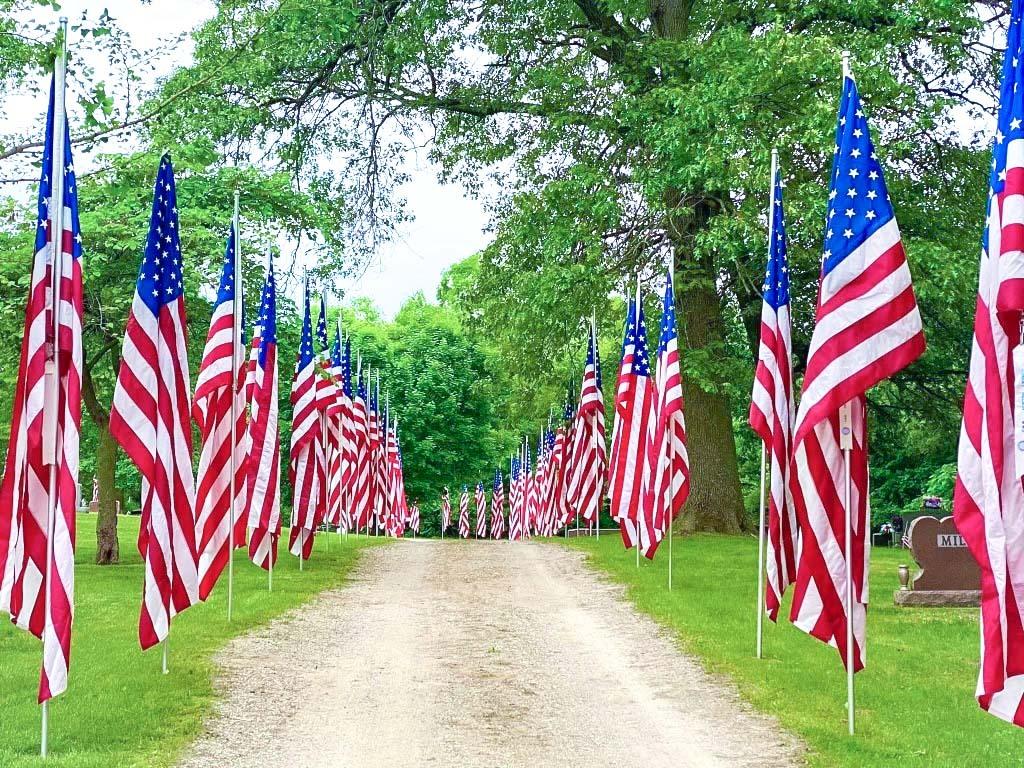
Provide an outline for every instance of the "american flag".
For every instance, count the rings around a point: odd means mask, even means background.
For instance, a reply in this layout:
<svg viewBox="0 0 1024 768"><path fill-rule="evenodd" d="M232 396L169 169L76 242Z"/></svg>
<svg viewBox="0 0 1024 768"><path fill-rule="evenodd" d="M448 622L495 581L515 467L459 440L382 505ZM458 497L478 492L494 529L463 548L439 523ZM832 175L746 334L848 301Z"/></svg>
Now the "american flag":
<svg viewBox="0 0 1024 768"><path fill-rule="evenodd" d="M389 473L387 453L387 419L384 412L380 407L380 375L378 370L377 374L371 414L371 424L376 423L376 443L374 453L374 466L376 473L376 480L374 484L374 506L378 529L386 529L388 511L388 499Z"/></svg>
<svg viewBox="0 0 1024 768"><path fill-rule="evenodd" d="M445 487L442 494L441 503L441 522L442 532L447 530L450 526L451 522L451 506L449 489Z"/></svg>
<svg viewBox="0 0 1024 768"><path fill-rule="evenodd" d="M765 454L769 457L768 510L765 609L772 621L776 621L783 594L795 577L798 526L788 487L794 409L792 379L790 292L782 193L783 187L781 173L775 170L769 226L769 253L763 288L759 351L748 422L764 443Z"/></svg>
<svg viewBox="0 0 1024 768"><path fill-rule="evenodd" d="M536 533L538 502L536 490L536 480L532 471L531 454L528 440L526 440L523 447L524 459L522 467L523 525L524 536L528 538Z"/></svg>
<svg viewBox="0 0 1024 768"><path fill-rule="evenodd" d="M468 538L470 534L469 507L469 499L468 488L464 485L460 498L459 519L458 523L459 531L459 536L464 539Z"/></svg>
<svg viewBox="0 0 1024 768"><path fill-rule="evenodd" d="M368 528L372 513L369 483L370 461L366 381L362 375L361 361L357 361L356 387L353 402L353 449L354 471L352 489L354 524L357 531L362 528Z"/></svg>
<svg viewBox="0 0 1024 768"><path fill-rule="evenodd" d="M487 538L487 505L484 485L481 481L476 487L475 497L476 515L476 538Z"/></svg>
<svg viewBox="0 0 1024 768"><path fill-rule="evenodd" d="M313 334L311 318L309 288L307 283L304 298L304 316L297 362L291 392L291 401L293 408L290 459L290 478L293 488L293 498L289 548L291 553L303 559L309 559L318 523L318 505L321 497L320 489L324 479L324 461L317 387L319 376L317 372L318 361L313 349Z"/></svg>
<svg viewBox="0 0 1024 768"><path fill-rule="evenodd" d="M355 496L356 474L355 436L352 373L351 338L346 338L342 359L342 399L343 403L342 418L342 508L343 524L346 530L355 530Z"/></svg>
<svg viewBox="0 0 1024 768"><path fill-rule="evenodd" d="M408 527L415 534L419 534L420 530L420 515L419 502L415 500L410 509L410 515Z"/></svg>
<svg viewBox="0 0 1024 768"><path fill-rule="evenodd" d="M389 418L385 419L387 439L387 467L386 510L385 516L387 523L388 532L395 537L401 537L404 531L406 520L406 515L401 460L397 432L397 418L391 426L387 426Z"/></svg>
<svg viewBox="0 0 1024 768"><path fill-rule="evenodd" d="M383 471L381 467L382 458L382 434L379 409L379 383L376 390L370 388L368 403L368 481L367 490L369 502L370 516L375 530L379 531L383 526L383 488L381 482Z"/></svg>
<svg viewBox="0 0 1024 768"><path fill-rule="evenodd" d="M504 487L501 470L496 470L492 489L491 512L491 534L494 539L499 539L503 538L505 529L504 508Z"/></svg>
<svg viewBox="0 0 1024 768"><path fill-rule="evenodd" d="M546 502L547 480L547 459L548 453L546 433L543 429L538 439L536 455L536 464L533 472L531 490L533 508L531 514L533 529L537 536L547 536L547 513Z"/></svg>
<svg viewBox="0 0 1024 768"><path fill-rule="evenodd" d="M639 529L642 550L646 557L653 558L660 543L688 497L690 486L690 472L686 440L681 374L680 370L672 271L670 267L666 275L666 285L663 297L655 384L656 398L648 432L648 442L646 448L648 472L644 492L644 511Z"/></svg>
<svg viewBox="0 0 1024 768"><path fill-rule="evenodd" d="M325 521L329 512L329 493L328 460L330 449L331 428L328 414L337 407L338 397L336 385L331 373L331 355L327 328L325 299L321 293L318 320L316 330L316 345L319 350L317 354L317 374L315 378L316 400L316 409L319 415L320 471L319 495L314 518L314 526L317 530Z"/></svg>
<svg viewBox="0 0 1024 768"><path fill-rule="evenodd" d="M344 421L346 406L343 384L344 372L343 347L340 330L337 329L330 355L328 372L333 386L333 398L327 409L325 416L325 424L327 431L327 479L328 493L326 519L328 523L347 530L348 526L343 514L344 428Z"/></svg>
<svg viewBox="0 0 1024 768"><path fill-rule="evenodd" d="M621 361L616 391L615 410L609 467L608 493L611 515L619 524L624 543L628 547L634 546L638 539L638 518L642 504L642 487L647 469L645 457L646 434L653 414L655 390L651 383L643 306L638 297L635 301L631 299L628 306Z"/></svg>
<svg viewBox="0 0 1024 768"><path fill-rule="evenodd" d="M1002 719L1024 727L1024 546L1024 491L1021 484L1022 468L1020 407L1024 377L1024 346L1020 345L1024 323L1024 266L1021 234L1024 229L1024 212L1019 205L1024 193L1024 106L1021 101L1024 77L1024 3L1013 0L1005 55L980 270L973 343L965 399L954 500L954 521L981 569L981 660L976 695L981 708Z"/></svg>
<svg viewBox="0 0 1024 768"><path fill-rule="evenodd" d="M600 360L596 342L596 329L592 322L577 415L573 423L567 495L569 502L580 516L589 524L596 520L602 503L603 484L607 468L607 459L605 439L605 417Z"/></svg>
<svg viewBox="0 0 1024 768"><path fill-rule="evenodd" d="M868 468L865 391L907 365L924 351L924 336L900 235L854 80L846 75L840 105L815 329L812 336L795 430L790 485L801 528L801 543L791 616L793 623L816 638L836 646L847 663L847 571L852 575L853 670L863 668L869 557ZM844 440L850 448L850 476L851 562L846 563ZM850 419L841 425L841 411L849 403Z"/></svg>
<svg viewBox="0 0 1024 768"><path fill-rule="evenodd" d="M513 456L510 461L509 500L509 540L521 540L523 533L522 494L521 490L520 467L520 458Z"/></svg>
<svg viewBox="0 0 1024 768"><path fill-rule="evenodd" d="M253 384L250 399L250 418L248 426L249 462L246 482L248 510L247 517L250 531L249 556L253 563L266 570L271 569L276 561L281 527L280 504L280 441L278 419L279 401L276 313L276 286L272 258L268 256L267 276L262 292L259 315L254 336L259 339L253 366Z"/></svg>
<svg viewBox="0 0 1024 768"><path fill-rule="evenodd" d="M240 289L236 308L236 234L234 226L229 234L220 284L197 381L192 410L201 440L199 467L196 478L196 497L199 594L201 600L207 599L228 561L229 537L235 547L244 547L246 530L245 506L247 463L247 426L245 379L246 375L244 325ZM231 496L233 463L234 467L234 500ZM234 531L229 535L229 519L234 519Z"/></svg>
<svg viewBox="0 0 1024 768"><path fill-rule="evenodd" d="M161 158L154 194L150 229L128 320L110 419L110 432L139 470L142 478L142 516L138 545L145 567L145 584L139 628L140 643L144 650L166 639L172 617L198 601L195 501L190 414L190 390L182 266L174 174L169 154Z"/></svg>
<svg viewBox="0 0 1024 768"><path fill-rule="evenodd" d="M554 509L559 527L569 526L574 517L575 509L568 501L568 477L571 447L569 431L575 421L575 409L572 399L571 384L570 391L567 396L563 412L564 423L557 428L555 436L555 444L554 451L556 472L550 481L554 500Z"/></svg>
<svg viewBox="0 0 1024 768"><path fill-rule="evenodd" d="M82 254L75 179L67 123L55 126L55 99L64 100L62 81L52 83L46 125L37 210L37 229L6 463L0 490L0 609L9 612L14 623L42 640L43 654L38 699L42 703L67 689L73 610L76 495L79 471L82 347ZM60 242L59 331L54 339L52 307L53 242ZM51 503L50 487L56 490ZM51 467L55 482L51 487Z"/></svg>

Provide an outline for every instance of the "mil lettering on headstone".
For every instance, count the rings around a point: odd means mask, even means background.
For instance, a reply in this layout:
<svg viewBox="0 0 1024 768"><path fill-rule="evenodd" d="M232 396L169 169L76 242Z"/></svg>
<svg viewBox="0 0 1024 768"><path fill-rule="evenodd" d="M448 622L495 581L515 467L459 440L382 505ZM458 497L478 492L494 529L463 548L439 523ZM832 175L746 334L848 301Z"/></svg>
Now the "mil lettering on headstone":
<svg viewBox="0 0 1024 768"><path fill-rule="evenodd" d="M920 570L911 578L911 591L897 591L895 602L899 605L941 606L977 605L980 592L980 571L970 552L964 539L957 530L952 517L939 518L928 516L917 517L911 524L908 533L911 552Z"/></svg>

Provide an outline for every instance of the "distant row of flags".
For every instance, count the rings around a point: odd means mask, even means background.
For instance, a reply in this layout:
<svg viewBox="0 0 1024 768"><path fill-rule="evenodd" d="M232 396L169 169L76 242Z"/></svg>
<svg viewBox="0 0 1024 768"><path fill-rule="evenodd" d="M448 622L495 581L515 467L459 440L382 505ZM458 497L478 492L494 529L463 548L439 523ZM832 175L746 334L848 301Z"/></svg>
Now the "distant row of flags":
<svg viewBox="0 0 1024 768"><path fill-rule="evenodd" d="M277 284L269 256L252 341L247 341L241 282L237 199L211 322L194 392L191 387L186 340L185 284L174 171L168 154L159 161L148 233L127 323L108 430L141 475L141 519L138 547L145 567L138 637L143 650L166 641L173 617L209 596L227 567L230 620L232 550L247 546L251 561L272 575L282 526L278 405ZM82 388L82 254L75 178L64 110L63 63L52 85L38 202L38 226L9 448L0 489L0 608L44 642L39 702L61 693L67 688L73 612L75 532ZM419 508L408 504L398 426L387 399L381 408L379 370L374 378L358 356L353 372L351 340L338 329L330 346L323 297L314 336L308 281L304 292L302 336L290 395L293 408L289 471L294 490L289 550L303 562L310 557L317 530L362 531L398 536L420 529ZM193 468L193 421L200 437L198 469Z"/></svg>
<svg viewBox="0 0 1024 768"><path fill-rule="evenodd" d="M567 398L564 406L562 423L552 430L550 423L538 436L535 467L529 442L525 440L518 452L510 457L507 526L505 516L505 483L502 469L497 469L492 482L490 536L516 541L531 536L550 536L582 521L586 528L597 528L607 465L604 406L595 322L591 319L587 351L579 399L576 405ZM481 481L475 489L476 537L487 537L487 503L485 486ZM469 492L468 486L464 486L459 501L459 517L456 523L459 536L467 539L471 534ZM441 527L443 535L452 525L450 491L446 488L441 497Z"/></svg>

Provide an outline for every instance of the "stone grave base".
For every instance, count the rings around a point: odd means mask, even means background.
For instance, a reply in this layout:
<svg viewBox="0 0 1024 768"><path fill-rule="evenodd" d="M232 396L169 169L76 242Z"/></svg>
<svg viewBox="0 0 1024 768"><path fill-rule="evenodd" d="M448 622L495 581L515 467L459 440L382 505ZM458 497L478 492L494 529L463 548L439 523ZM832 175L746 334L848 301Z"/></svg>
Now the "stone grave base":
<svg viewBox="0 0 1024 768"><path fill-rule="evenodd" d="M894 604L899 607L977 607L980 603L980 590L894 590Z"/></svg>

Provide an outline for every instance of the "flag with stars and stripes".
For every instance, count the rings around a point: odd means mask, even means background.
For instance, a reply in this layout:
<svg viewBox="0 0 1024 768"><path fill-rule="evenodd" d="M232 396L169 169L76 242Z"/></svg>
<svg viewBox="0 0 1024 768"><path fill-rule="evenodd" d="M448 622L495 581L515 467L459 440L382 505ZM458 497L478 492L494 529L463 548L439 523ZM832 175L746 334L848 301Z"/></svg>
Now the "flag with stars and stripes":
<svg viewBox="0 0 1024 768"><path fill-rule="evenodd" d="M155 187L149 232L126 330L110 418L110 432L139 470L142 482L142 515L138 544L143 561L145 583L139 629L141 648L153 647L167 637L172 617L199 601L196 539L195 490L192 460L191 405L182 265L174 174L169 154L161 158Z"/></svg>
<svg viewBox="0 0 1024 768"><path fill-rule="evenodd" d="M247 518L250 531L249 552L250 561L268 571L276 563L281 526L280 503L280 439L278 418L279 410L279 397L276 309L276 285L272 257L268 254L268 265L254 337L258 340L250 370L252 383L249 396L250 414L248 425L248 459L246 483Z"/></svg>
<svg viewBox="0 0 1024 768"><path fill-rule="evenodd" d="M690 470L686 439L686 434L672 273L670 268L666 275L666 285L663 297L655 380L655 400L649 425L646 452L647 471L645 475L644 506L639 529L642 552L648 558L653 558L660 543L685 503L690 490Z"/></svg>
<svg viewBox="0 0 1024 768"><path fill-rule="evenodd" d="M772 621L776 621L784 592L795 577L798 534L798 526L788 484L794 411L793 402L790 291L783 207L783 188L781 172L777 170L772 182L771 209L769 213L768 260L763 287L759 350L749 414L750 425L763 442L769 473L767 488L768 505L765 571L759 578L766 578L765 610Z"/></svg>
<svg viewBox="0 0 1024 768"><path fill-rule="evenodd" d="M353 395L353 433L352 451L353 460L352 497L353 523L357 531L362 528L369 530L369 525L372 514L369 484L370 461L369 442L369 426L367 405L368 397L366 386L366 377L362 376L361 361L357 361L356 382Z"/></svg>
<svg viewBox="0 0 1024 768"><path fill-rule="evenodd" d="M293 497L289 549L292 554L307 560L312 552L313 543L321 512L321 488L324 482L324 460L321 436L321 414L318 408L319 359L315 353L311 315L309 287L307 282L304 294L304 310L300 344L291 392L291 402L293 407L290 455L290 478L293 488Z"/></svg>
<svg viewBox="0 0 1024 768"><path fill-rule="evenodd" d="M418 535L420 531L421 515L419 506L419 502L417 499L411 506L408 527L415 535Z"/></svg>
<svg viewBox="0 0 1024 768"><path fill-rule="evenodd" d="M200 599L206 600L228 561L229 538L235 548L244 547L246 542L245 494L247 469L246 363L245 358L244 318L239 287L237 308L235 264L236 233L233 226L228 238L220 283L207 340L197 380L192 411L200 436L200 457L196 480L196 524ZM232 465L234 469L234 495L232 499Z"/></svg>
<svg viewBox="0 0 1024 768"><path fill-rule="evenodd" d="M1024 546L1024 491L1020 482L1024 471L1020 413L1016 413L1024 394L1024 235L1024 87L1024 2L1012 0L989 188L972 346L959 448L958 470L953 507L955 523L981 570L981 660L975 696L982 708L1004 720L1024 727Z"/></svg>
<svg viewBox="0 0 1024 768"><path fill-rule="evenodd" d="M605 418L600 361L596 340L596 329L592 322L590 329L588 346L580 395L578 412L572 426L571 446L569 455L567 499L574 511L589 525L596 521L602 504L603 485L607 468L607 457L605 439Z"/></svg>
<svg viewBox="0 0 1024 768"><path fill-rule="evenodd" d="M0 491L0 609L9 613L14 623L42 640L43 659L38 690L38 702L45 702L67 689L74 604L74 560L81 415L82 336L82 253L75 178L67 120L62 126L55 118L55 100L64 101L63 88L52 80L45 130L41 177L37 202L37 227L10 428L10 439ZM58 297L54 303L53 275L59 269ZM56 330L50 308L56 304L60 309ZM50 498L50 470L54 473L56 497Z"/></svg>
<svg viewBox="0 0 1024 768"><path fill-rule="evenodd" d="M869 561L868 459L865 393L871 386L903 369L924 351L924 336L901 238L854 79L845 75L838 118L815 327L811 339L799 408L795 422L790 486L802 533L791 615L796 627L838 648L845 664L847 660L847 620L853 624L853 670L863 668ZM851 531L846 531L844 449L849 451ZM852 577L851 617L847 611L848 575ZM850 538L851 559L845 557L847 534Z"/></svg>
<svg viewBox="0 0 1024 768"><path fill-rule="evenodd" d="M355 450L354 395L352 383L352 362L351 337L345 339L343 348L341 381L343 406L342 411L342 511L343 525L346 531L355 531L355 491L357 470Z"/></svg>
<svg viewBox="0 0 1024 768"><path fill-rule="evenodd" d="M460 538L467 539L470 535L470 524L469 501L468 487L464 485L460 498L458 528Z"/></svg>
<svg viewBox="0 0 1024 768"><path fill-rule="evenodd" d="M348 526L344 513L344 491L345 421L348 409L344 388L344 345L338 328L330 352L328 373L333 386L332 399L327 408L324 419L327 436L326 442L327 464L327 502L326 519L327 523L348 531Z"/></svg>
<svg viewBox="0 0 1024 768"><path fill-rule="evenodd" d="M500 539L504 537L505 527L504 502L505 502L503 480L501 470L497 469L495 475L492 488L491 511L491 536L495 539Z"/></svg>
<svg viewBox="0 0 1024 768"><path fill-rule="evenodd" d="M520 473L520 458L513 456L510 460L509 493L509 513L508 517L509 539L514 541L522 538L523 532L522 499Z"/></svg>
<svg viewBox="0 0 1024 768"><path fill-rule="evenodd" d="M611 516L619 523L624 543L629 548L638 542L638 519L642 505L642 487L646 470L646 437L654 406L654 388L650 379L650 363L646 338L646 326L642 303L637 299L631 299L628 305L620 366L616 390L615 407L609 466L608 493Z"/></svg>
<svg viewBox="0 0 1024 768"><path fill-rule="evenodd" d="M441 526L442 532L446 531L451 525L451 510L450 491L446 486L442 492L441 503Z"/></svg>
<svg viewBox="0 0 1024 768"><path fill-rule="evenodd" d="M484 484L481 482L476 485L475 497L476 519L476 529L475 533L477 538L487 538L487 504Z"/></svg>

